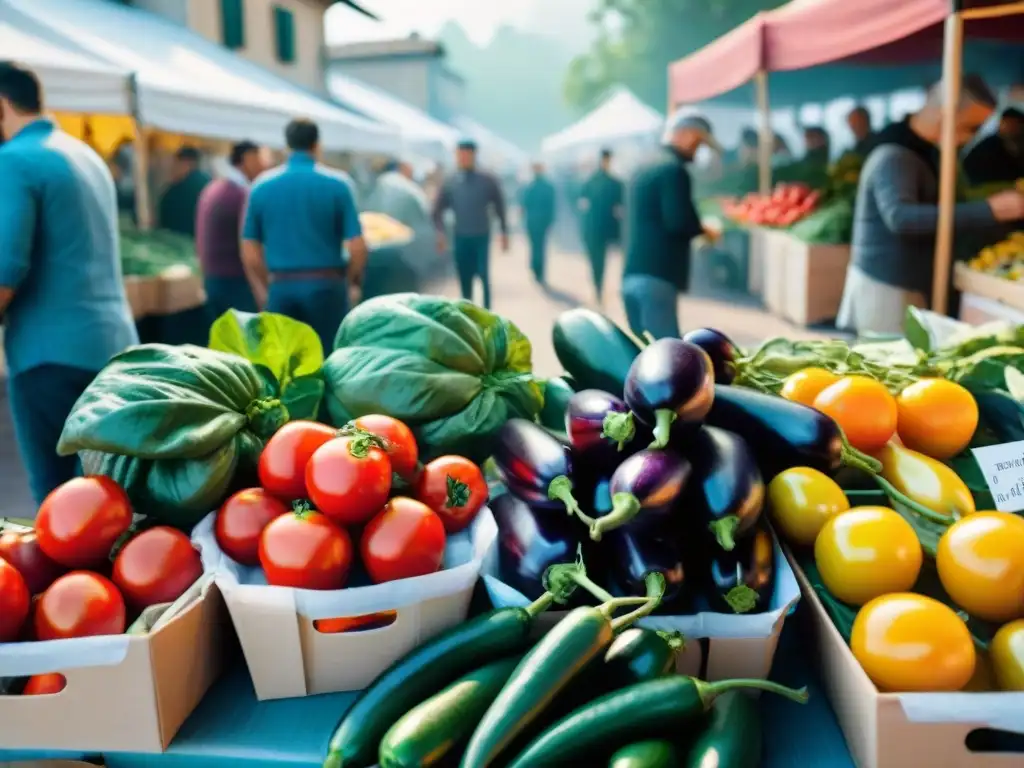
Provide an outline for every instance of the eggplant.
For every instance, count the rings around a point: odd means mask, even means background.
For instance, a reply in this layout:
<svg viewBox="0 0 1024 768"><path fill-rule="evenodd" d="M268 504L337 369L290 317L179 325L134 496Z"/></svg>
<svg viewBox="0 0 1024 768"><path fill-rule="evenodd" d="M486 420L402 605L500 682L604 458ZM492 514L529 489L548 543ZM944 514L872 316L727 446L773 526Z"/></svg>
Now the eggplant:
<svg viewBox="0 0 1024 768"><path fill-rule="evenodd" d="M696 345L677 339L666 338L653 342L640 353L630 368L625 385L625 402L640 421L653 428L654 440L650 447L661 449L668 445L673 424L694 425L701 423L711 408L715 394L713 365L706 352Z"/></svg>
<svg viewBox="0 0 1024 768"><path fill-rule="evenodd" d="M613 469L630 453L624 452L628 444L632 443L632 452L638 450L645 433L649 438L649 431L641 424L641 433L638 440L635 421L624 401L608 393L591 389L575 393L569 400L564 417L564 428L577 463L586 463L591 470Z"/></svg>
<svg viewBox="0 0 1024 768"><path fill-rule="evenodd" d="M713 611L724 613L740 613L763 612L769 608L774 587L775 567L775 550L773 537L768 528L762 525L739 543L734 551L717 553L711 558L707 586L707 600Z"/></svg>
<svg viewBox="0 0 1024 768"><path fill-rule="evenodd" d="M537 599L546 591L542 577L550 565L575 562L583 530L576 520L546 515L547 510L536 509L509 492L491 500L490 506L498 528L498 560L501 580L531 600Z"/></svg>
<svg viewBox="0 0 1024 768"><path fill-rule="evenodd" d="M670 538L624 530L618 530L609 535L605 548L612 577L628 596L647 596L645 580L650 573L659 572L664 576L666 585L662 605L668 605L679 597L685 582L685 572L682 558L679 548Z"/></svg>
<svg viewBox="0 0 1024 768"><path fill-rule="evenodd" d="M711 531L721 548L729 552L734 548L736 539L754 527L760 519L765 499L765 485L753 453L743 438L726 430L705 426L688 441L685 453L693 469L693 475L687 487L684 505L687 521Z"/></svg>
<svg viewBox="0 0 1024 768"><path fill-rule="evenodd" d="M554 435L535 423L522 419L511 419L502 426L497 437L494 459L508 489L531 505L542 508L557 508L563 505L570 515L582 513L573 495L572 466L569 449Z"/></svg>
<svg viewBox="0 0 1024 768"><path fill-rule="evenodd" d="M737 361L741 354L740 349L724 334L717 330L709 328L700 328L689 332L683 335L682 339L703 349L708 355L712 363L716 384L731 384L737 373Z"/></svg>
<svg viewBox="0 0 1024 768"><path fill-rule="evenodd" d="M605 532L625 527L634 531L642 531L666 525L675 514L676 507L683 497L691 471L690 462L672 450L661 451L643 450L624 460L611 476L608 490L610 494L612 505L610 511L589 522L591 539L599 542Z"/></svg>
<svg viewBox="0 0 1024 768"><path fill-rule="evenodd" d="M640 346L612 321L600 313L584 308L575 308L561 313L554 323L552 337L555 353L562 366L572 379L573 388L577 390L592 388L603 390L621 397L624 385L630 366L640 351Z"/></svg>

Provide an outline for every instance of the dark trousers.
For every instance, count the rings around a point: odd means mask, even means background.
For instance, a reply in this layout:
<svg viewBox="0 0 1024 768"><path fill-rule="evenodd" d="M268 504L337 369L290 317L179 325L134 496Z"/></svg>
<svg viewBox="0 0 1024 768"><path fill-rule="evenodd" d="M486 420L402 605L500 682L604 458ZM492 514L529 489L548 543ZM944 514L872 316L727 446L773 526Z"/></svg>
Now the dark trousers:
<svg viewBox="0 0 1024 768"><path fill-rule="evenodd" d="M530 246L530 264L531 270L537 282L543 284L545 281L546 249L549 231L549 227L536 227L528 229L528 235Z"/></svg>
<svg viewBox="0 0 1024 768"><path fill-rule="evenodd" d="M96 372L58 364L45 364L16 374L9 379L8 388L11 412L20 455L28 477L32 495L38 506L52 490L81 473L78 456L58 456L56 449L65 422L74 404L95 377Z"/></svg>
<svg viewBox="0 0 1024 768"><path fill-rule="evenodd" d="M248 280L244 277L228 277L206 276L204 282L208 308L214 319L218 318L230 309L234 309L244 312L256 313L257 309Z"/></svg>
<svg viewBox="0 0 1024 768"><path fill-rule="evenodd" d="M313 328L321 339L325 356L332 351L337 330L348 310L348 296L347 281L342 278L293 279L272 279L269 287L266 310L287 316L305 323Z"/></svg>
<svg viewBox="0 0 1024 768"><path fill-rule="evenodd" d="M610 239L602 234L586 233L584 239L588 257L591 267L597 298L601 300L603 293L603 285L607 255Z"/></svg>
<svg viewBox="0 0 1024 768"><path fill-rule="evenodd" d="M479 276L483 290L483 306L490 310L491 302L491 290L489 274L489 253L490 235L472 236L460 236L456 235L454 239L454 260L463 298L472 301L474 278Z"/></svg>

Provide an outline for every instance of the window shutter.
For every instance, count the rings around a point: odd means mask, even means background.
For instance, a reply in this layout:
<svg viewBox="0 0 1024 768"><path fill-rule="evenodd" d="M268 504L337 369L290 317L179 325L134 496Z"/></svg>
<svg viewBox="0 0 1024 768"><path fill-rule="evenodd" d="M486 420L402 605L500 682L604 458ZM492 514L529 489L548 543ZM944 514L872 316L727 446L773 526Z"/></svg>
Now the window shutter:
<svg viewBox="0 0 1024 768"><path fill-rule="evenodd" d="M283 63L294 63L296 56L295 47L295 30L293 13L286 9L274 6L274 20L276 35L276 51L278 60Z"/></svg>
<svg viewBox="0 0 1024 768"><path fill-rule="evenodd" d="M224 46L232 50L245 48L245 37L244 0L221 0L222 40Z"/></svg>

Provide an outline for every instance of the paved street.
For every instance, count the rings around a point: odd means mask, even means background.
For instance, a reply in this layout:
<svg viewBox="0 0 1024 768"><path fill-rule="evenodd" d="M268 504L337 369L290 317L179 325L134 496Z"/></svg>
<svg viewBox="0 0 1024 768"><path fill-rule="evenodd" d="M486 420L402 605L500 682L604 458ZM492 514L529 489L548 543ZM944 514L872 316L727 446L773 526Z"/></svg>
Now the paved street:
<svg viewBox="0 0 1024 768"><path fill-rule="evenodd" d="M552 322L562 310L583 304L595 306L589 266L580 254L555 251L549 256L548 280L553 289L545 292L534 283L528 267L527 247L523 238L515 237L509 253L493 252L492 259L495 311L513 320L533 342L535 370L545 375L558 374L560 369L552 348L550 337ZM681 301L681 319L684 330L701 326L714 327L724 332L741 345L751 345L773 336L809 336L813 335L767 314L748 299L719 299L687 297ZM30 517L34 515L25 477L19 461L4 387L1 395L4 400L0 412L0 516ZM625 320L619 292L621 261L616 253L609 261L606 291L607 313L623 325ZM452 277L434 287L439 294L456 297L459 289Z"/></svg>

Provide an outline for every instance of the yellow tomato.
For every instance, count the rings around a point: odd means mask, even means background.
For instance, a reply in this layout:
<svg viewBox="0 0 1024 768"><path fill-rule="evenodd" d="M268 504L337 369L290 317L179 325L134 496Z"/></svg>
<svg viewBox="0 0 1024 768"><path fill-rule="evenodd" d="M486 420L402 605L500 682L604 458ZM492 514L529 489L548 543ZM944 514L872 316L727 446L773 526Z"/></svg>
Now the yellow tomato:
<svg viewBox="0 0 1024 768"><path fill-rule="evenodd" d="M852 652L876 686L882 691L907 692L957 691L968 685L975 671L976 657L974 643L965 622L951 608L932 598L910 593L886 595L872 600L859 611L853 625L850 644Z"/></svg>
<svg viewBox="0 0 1024 768"><path fill-rule="evenodd" d="M953 524L940 538L936 556L936 565L942 585L954 602L974 617L993 622L1005 622L1024 617L1024 518L1008 513L974 513Z"/></svg>
<svg viewBox="0 0 1024 768"><path fill-rule="evenodd" d="M838 599L852 605L861 605L881 595L906 591L912 588L918 577L923 559L921 544L912 526L895 511L884 507L862 506L834 515L824 526L815 541L815 563L825 587Z"/></svg>
<svg viewBox="0 0 1024 768"><path fill-rule="evenodd" d="M866 376L852 375L845 377L822 390L814 400L813 407L831 417L841 428L852 446L866 453L873 453L884 447L896 432L898 412L895 399L883 384Z"/></svg>
<svg viewBox="0 0 1024 768"><path fill-rule="evenodd" d="M897 490L931 510L955 519L971 514L976 511L973 495L961 478L946 464L923 454L896 444L895 439L873 455L882 463L881 476L892 484Z"/></svg>
<svg viewBox="0 0 1024 768"><path fill-rule="evenodd" d="M816 367L810 367L794 373L787 377L779 394L785 399L811 406L818 395L822 390L840 380L839 376L825 369Z"/></svg>
<svg viewBox="0 0 1024 768"><path fill-rule="evenodd" d="M960 385L945 379L926 379L915 383L903 390L897 398L897 432L906 447L937 459L948 459L958 454L968 445L978 426L979 413L977 403L969 391Z"/></svg>
<svg viewBox="0 0 1024 768"><path fill-rule="evenodd" d="M1006 691L1024 691L1024 620L1018 620L1002 626L992 639L989 648L995 679L1000 689Z"/></svg>
<svg viewBox="0 0 1024 768"><path fill-rule="evenodd" d="M836 482L820 471L805 467L796 467L784 471L775 477L768 486L768 501L770 513L775 526L789 543L798 546L811 546L827 521L837 514L850 508L848 499Z"/></svg>

